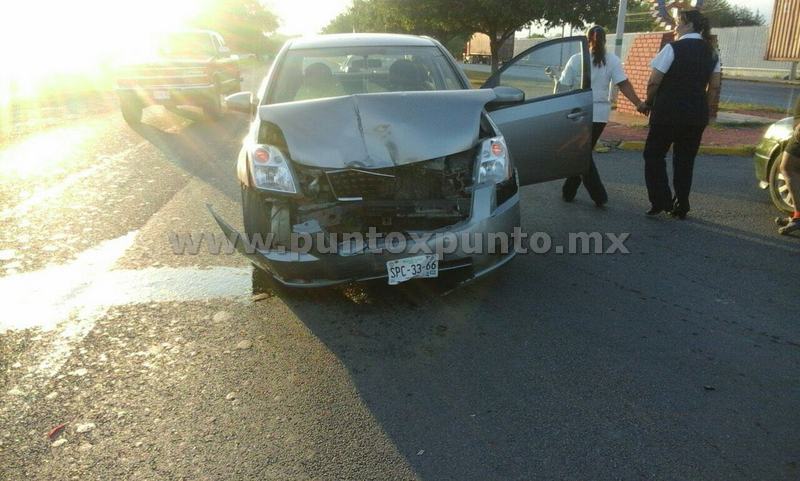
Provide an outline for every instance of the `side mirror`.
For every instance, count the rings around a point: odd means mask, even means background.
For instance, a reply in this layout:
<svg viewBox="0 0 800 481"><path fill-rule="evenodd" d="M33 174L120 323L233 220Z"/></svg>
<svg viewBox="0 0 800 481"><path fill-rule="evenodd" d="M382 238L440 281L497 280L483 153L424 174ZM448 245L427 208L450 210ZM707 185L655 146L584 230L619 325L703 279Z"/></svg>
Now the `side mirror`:
<svg viewBox="0 0 800 481"><path fill-rule="evenodd" d="M520 103L525 102L525 93L521 90L515 87L503 86L493 87L496 98L488 105L491 107L497 108Z"/></svg>
<svg viewBox="0 0 800 481"><path fill-rule="evenodd" d="M248 114L252 114L256 107L252 92L239 92L234 94L230 95L225 98L225 105L230 110Z"/></svg>

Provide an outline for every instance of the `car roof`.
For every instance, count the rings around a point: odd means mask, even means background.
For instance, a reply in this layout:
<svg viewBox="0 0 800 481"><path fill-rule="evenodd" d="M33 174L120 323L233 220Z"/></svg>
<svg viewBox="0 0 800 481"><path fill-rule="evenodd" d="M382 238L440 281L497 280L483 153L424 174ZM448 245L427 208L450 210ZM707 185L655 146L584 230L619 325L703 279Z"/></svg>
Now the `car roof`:
<svg viewBox="0 0 800 481"><path fill-rule="evenodd" d="M357 33L355 34L333 34L313 36L297 38L290 41L289 49L330 48L339 47L390 46L434 46L435 42L431 38L410 35L390 34Z"/></svg>

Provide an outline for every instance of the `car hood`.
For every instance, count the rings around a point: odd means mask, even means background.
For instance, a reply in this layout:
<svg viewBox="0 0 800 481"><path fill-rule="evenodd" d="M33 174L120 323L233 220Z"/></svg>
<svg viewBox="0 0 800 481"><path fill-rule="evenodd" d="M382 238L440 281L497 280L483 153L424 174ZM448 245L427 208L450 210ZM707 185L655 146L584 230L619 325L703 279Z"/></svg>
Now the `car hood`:
<svg viewBox="0 0 800 481"><path fill-rule="evenodd" d="M497 97L491 89L450 91L361 94L325 99L269 105L259 107L259 115L262 121L276 124L283 133L292 160L306 166L322 168L382 168L403 165L462 152L473 147L478 142L481 114L486 104Z"/></svg>

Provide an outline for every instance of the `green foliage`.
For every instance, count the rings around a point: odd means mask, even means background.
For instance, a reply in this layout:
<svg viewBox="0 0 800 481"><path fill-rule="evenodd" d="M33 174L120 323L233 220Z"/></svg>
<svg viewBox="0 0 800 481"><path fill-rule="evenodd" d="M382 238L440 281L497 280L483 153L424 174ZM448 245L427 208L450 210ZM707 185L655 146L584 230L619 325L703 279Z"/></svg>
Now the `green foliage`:
<svg viewBox="0 0 800 481"><path fill-rule="evenodd" d="M703 13L708 17L712 27L716 28L746 26L756 26L765 24L765 18L758 11L754 11L747 7L739 6L732 6L728 0L706 0L703 7Z"/></svg>
<svg viewBox="0 0 800 481"><path fill-rule="evenodd" d="M568 0L562 1L533 0L355 0L353 7L333 20L326 28L324 32L388 32L430 35L448 45L452 52L457 47L448 43L458 37L468 38L474 32L480 32L489 36L494 57L502 44L517 31L535 24L548 27L553 27L568 24L579 28L591 24L603 25L612 34L615 29L619 4L619 0ZM746 7L732 6L728 0L707 0L704 9L714 28L734 26L764 25L764 17ZM663 30L651 14L652 6L645 0L631 0L628 5L625 31L630 32L657 31Z"/></svg>
<svg viewBox="0 0 800 481"><path fill-rule="evenodd" d="M746 7L730 5L729 0L705 0L703 11L709 18L712 28L765 25L765 17L758 12ZM644 0L633 0L628 3L628 8L625 25L625 33L657 31L665 30L652 15L652 5ZM618 1L613 1L606 12L602 12L595 18L595 23L606 27L609 33L614 33L616 29L616 22L618 11Z"/></svg>
<svg viewBox="0 0 800 481"><path fill-rule="evenodd" d="M406 33L431 36L448 45L452 52L457 46L450 42L460 37L467 39L476 31L490 36L493 55L493 68L497 67L496 59L500 46L517 31L534 23L551 26L564 24L583 25L594 20L599 13L609 9L614 0L575 0L554 2L546 0L355 0L352 7L338 16L324 29L323 33L362 32L381 32Z"/></svg>
<svg viewBox="0 0 800 481"><path fill-rule="evenodd" d="M203 0L201 11L191 22L192 27L213 30L219 32L234 51L264 53L268 45L265 34L275 31L279 25L278 17L268 10L257 0Z"/></svg>
<svg viewBox="0 0 800 481"><path fill-rule="evenodd" d="M471 33L459 28L458 24L450 19L446 6L456 3L437 0L415 1L409 0L354 0L353 5L346 11L336 17L323 29L323 33L375 32L426 35L436 38L443 43L447 43L459 36L466 36Z"/></svg>

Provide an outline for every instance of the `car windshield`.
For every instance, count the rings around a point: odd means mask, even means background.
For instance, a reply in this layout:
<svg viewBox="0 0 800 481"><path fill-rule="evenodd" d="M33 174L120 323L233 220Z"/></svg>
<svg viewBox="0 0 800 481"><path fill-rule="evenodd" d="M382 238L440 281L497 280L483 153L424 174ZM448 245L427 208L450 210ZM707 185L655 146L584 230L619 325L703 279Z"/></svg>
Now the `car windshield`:
<svg viewBox="0 0 800 481"><path fill-rule="evenodd" d="M456 90L465 88L451 64L437 47L350 47L290 50L279 67L274 89L266 98L267 103L276 103L332 97L355 94L406 91Z"/></svg>
<svg viewBox="0 0 800 481"><path fill-rule="evenodd" d="M176 33L166 35L160 39L158 48L161 54L168 56L206 56L214 54L215 48L210 35L202 33Z"/></svg>

